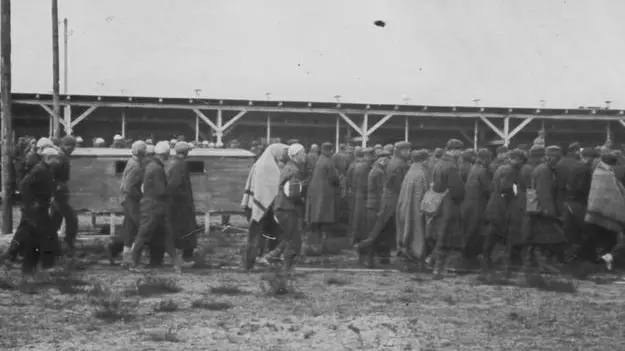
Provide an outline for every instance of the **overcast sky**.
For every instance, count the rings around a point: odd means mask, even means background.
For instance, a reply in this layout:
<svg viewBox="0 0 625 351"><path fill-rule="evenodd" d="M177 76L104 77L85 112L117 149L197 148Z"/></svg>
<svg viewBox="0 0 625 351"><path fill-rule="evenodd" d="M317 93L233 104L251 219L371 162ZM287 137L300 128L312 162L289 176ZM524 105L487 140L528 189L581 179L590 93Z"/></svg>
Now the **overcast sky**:
<svg viewBox="0 0 625 351"><path fill-rule="evenodd" d="M549 107L576 107L580 105L603 105L605 100L612 100L614 107L625 107L625 6L623 0L379 0L60 0L60 18L69 18L69 93L74 94L121 94L190 97L195 89L202 89L202 97L222 98L265 99L266 91L276 100L334 101L333 96L342 95L341 101L377 103L402 103L403 96L410 98L410 103L436 105L473 105L472 98L480 98L482 106L537 106L542 98ZM13 0L13 91L50 93L52 87L50 0ZM388 26L380 28L373 25L374 20L385 20Z"/></svg>

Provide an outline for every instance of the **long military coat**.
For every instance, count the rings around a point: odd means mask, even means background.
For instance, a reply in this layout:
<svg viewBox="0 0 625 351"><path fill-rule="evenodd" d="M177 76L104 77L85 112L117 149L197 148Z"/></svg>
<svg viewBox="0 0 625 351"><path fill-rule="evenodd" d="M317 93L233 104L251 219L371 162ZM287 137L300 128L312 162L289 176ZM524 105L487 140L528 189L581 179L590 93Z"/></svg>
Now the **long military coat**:
<svg viewBox="0 0 625 351"><path fill-rule="evenodd" d="M339 178L333 162L328 156L322 154L319 158L313 172L308 185L306 207L306 222L309 224L331 224L335 222L337 214L336 201L336 195L339 184Z"/></svg>
<svg viewBox="0 0 625 351"><path fill-rule="evenodd" d="M468 175L465 187L465 197L461 207L461 214L463 229L465 236L465 248L480 237L481 230L485 222L484 212L492 189L492 176L487 166L478 161L471 169ZM477 244L476 248L481 246Z"/></svg>
<svg viewBox="0 0 625 351"><path fill-rule="evenodd" d="M367 207L367 194L368 178L370 169L370 165L369 161L362 159L358 159L350 166L351 172L349 173L348 182L349 183L352 196L352 206L349 232L355 244L367 236L369 227L367 221L368 216Z"/></svg>
<svg viewBox="0 0 625 351"><path fill-rule="evenodd" d="M432 236L437 240L437 247L445 249L459 249L463 248L464 242L461 220L460 206L465 197L464 185L462 181L459 167L457 162L450 155L444 155L435 167L432 173L432 180L433 191L440 193L448 191L441 204L440 211L437 216L433 218L430 224L432 232Z"/></svg>
<svg viewBox="0 0 625 351"><path fill-rule="evenodd" d="M197 227L190 174L188 170L187 163L183 157L176 156L170 163L167 172L167 194L169 198L169 213L172 230L176 243L176 249L187 250L195 248L197 244L197 235L187 235L194 231Z"/></svg>
<svg viewBox="0 0 625 351"><path fill-rule="evenodd" d="M420 208L423 197L428 189L427 171L424 163L419 162L412 164L403 181L397 204L396 215L396 234L397 246L407 257L415 259L420 258L423 252L426 234L425 227L425 217L422 213Z"/></svg>
<svg viewBox="0 0 625 351"><path fill-rule="evenodd" d="M513 191L513 186L517 183L517 190L521 175L520 169L513 167L512 165L506 164L497 169L493 177L493 186L491 194L486 207L486 219L491 226L496 230L495 234L503 238L507 238L509 222L510 206L514 199L515 195Z"/></svg>

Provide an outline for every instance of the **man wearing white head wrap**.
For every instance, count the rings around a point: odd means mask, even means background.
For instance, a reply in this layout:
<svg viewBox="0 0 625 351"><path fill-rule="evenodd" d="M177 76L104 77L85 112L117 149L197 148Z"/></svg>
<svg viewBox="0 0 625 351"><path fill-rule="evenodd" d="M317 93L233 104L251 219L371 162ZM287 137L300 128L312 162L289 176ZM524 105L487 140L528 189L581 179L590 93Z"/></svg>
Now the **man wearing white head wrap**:
<svg viewBox="0 0 625 351"><path fill-rule="evenodd" d="M304 211L304 192L300 167L303 166L306 160L306 155L304 147L299 142L288 146L287 153L289 159L281 171L278 192L272 206L275 217L282 230L281 241L277 248L268 253L264 258L265 261L278 261L283 254L284 257L284 268L288 270L292 268L294 259L299 252L301 244L300 229L300 224Z"/></svg>
<svg viewBox="0 0 625 351"><path fill-rule="evenodd" d="M105 144L105 140L102 138L99 137L94 140L94 147L104 147Z"/></svg>
<svg viewBox="0 0 625 351"><path fill-rule="evenodd" d="M170 150L168 142L159 142L155 147L155 156L146 166L143 178L143 195L140 201L140 221L137 236L132 248L132 268L137 269L145 246L149 244L151 265L161 265L165 251L172 258L176 271L180 271L182 264L181 258L177 255L174 240L171 229L168 207L170 197L167 191L167 179L164 163L169 156Z"/></svg>
<svg viewBox="0 0 625 351"><path fill-rule="evenodd" d="M147 145L142 140L133 142L131 150L133 155L126 165L122 174L120 191L122 196L121 204L123 209L124 215L121 232L113 238L107 247L107 252L110 263L115 265L115 259L123 249L123 260L125 265L131 265L131 249L139 228L140 214L140 202L142 195L141 189L143 177L144 166L143 161L146 154Z"/></svg>
<svg viewBox="0 0 625 351"><path fill-rule="evenodd" d="M55 188L53 168L60 155L56 149L46 148L41 152L43 161L36 164L22 180L19 185L19 190L21 195L22 215L22 220L10 245L9 249L3 257L5 261L15 259L20 252L24 257L22 265L22 272L26 274L33 273L40 262L44 269L52 268L56 258L61 252L59 241L49 212L51 201Z"/></svg>

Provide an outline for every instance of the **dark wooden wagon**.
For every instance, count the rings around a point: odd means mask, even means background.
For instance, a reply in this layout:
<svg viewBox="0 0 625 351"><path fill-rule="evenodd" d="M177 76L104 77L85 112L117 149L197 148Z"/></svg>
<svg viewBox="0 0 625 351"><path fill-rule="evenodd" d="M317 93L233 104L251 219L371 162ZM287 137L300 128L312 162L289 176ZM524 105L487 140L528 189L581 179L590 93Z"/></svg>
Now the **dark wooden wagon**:
<svg viewBox="0 0 625 351"><path fill-rule="evenodd" d="M197 213L205 215L205 224L210 223L210 215L229 215L242 213L240 204L246 180L254 160L254 154L246 150L236 149L195 149L190 152L187 160L194 193L194 200ZM76 212L88 212L92 214L92 222L95 222L95 215L104 214L110 215L111 221L111 230L114 230L115 216L121 214L121 200L120 193L121 175L128 160L131 156L131 149L85 148L77 148L73 154L71 163L72 167L70 184L71 198L71 203ZM205 225L205 231L210 226Z"/></svg>

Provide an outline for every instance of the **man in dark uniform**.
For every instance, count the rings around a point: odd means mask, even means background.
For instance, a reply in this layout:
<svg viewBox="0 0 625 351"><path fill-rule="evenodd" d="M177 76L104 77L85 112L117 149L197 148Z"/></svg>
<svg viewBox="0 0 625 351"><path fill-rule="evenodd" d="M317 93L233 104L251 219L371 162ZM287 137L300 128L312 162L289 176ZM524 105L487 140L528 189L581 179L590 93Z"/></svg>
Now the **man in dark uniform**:
<svg viewBox="0 0 625 351"><path fill-rule="evenodd" d="M7 261L14 260L20 253L23 257L22 272L26 274L33 274L39 264L45 269L53 267L56 256L60 255L61 250L57 234L52 223L49 212L53 193L56 187L54 181L52 169L60 163L60 153L51 147L41 152L42 161L35 165L19 184L19 188L22 198L22 211L23 219L19 226L7 252L3 257Z"/></svg>
<svg viewBox="0 0 625 351"><path fill-rule="evenodd" d="M408 161L410 157L411 147L411 142L398 142L394 148L394 155L386 168L385 182L380 214L378 214L376 224L372 229L367 239L360 242L356 245L357 250L361 251L365 249L370 249L381 258L379 263L386 264L390 263L390 253L396 243L396 235L395 214L401 188L404 178L407 173L409 168ZM368 265L373 266L373 260L369 259Z"/></svg>
<svg viewBox="0 0 625 351"><path fill-rule="evenodd" d="M110 264L114 264L115 259L123 249L123 260L126 265L131 264L131 251L132 245L136 237L139 226L140 214L139 204L142 196L141 187L143 179L144 165L144 161L147 145L142 141L135 141L132 145L132 158L127 162L122 174L121 185L121 189L122 199L121 203L124 214L121 233L112 239L107 248Z"/></svg>
<svg viewBox="0 0 625 351"><path fill-rule="evenodd" d="M579 160L580 145L576 141L568 146L566 153L555 166L557 190L557 202L556 204L558 213L563 214L566 212L564 207L565 197L568 181L573 168L578 164Z"/></svg>
<svg viewBox="0 0 625 351"><path fill-rule="evenodd" d="M140 209L141 213L139 229L137 236L132 248L132 264L131 269L138 269L142 253L145 246L150 244L151 261L153 256L162 256L153 249L162 245L174 263L174 269L179 272L182 265L182 260L176 253L175 244L169 217L169 203L170 199L167 195L167 180L164 162L168 159L170 152L170 148L168 142L159 142L155 147L155 156L146 167L143 182L143 195L140 202Z"/></svg>
<svg viewBox="0 0 625 351"><path fill-rule="evenodd" d="M181 255L185 265L193 265L193 252L197 245L197 237L196 233L197 226L194 201L190 175L186 162L186 158L192 146L185 142L178 142L175 147L176 154L171 162L167 171L167 195L170 199L169 212L173 233L176 243L176 247L179 251L177 255Z"/></svg>
<svg viewBox="0 0 625 351"><path fill-rule="evenodd" d="M56 188L54 196L52 219L55 230L58 231L62 224L64 218L65 222L65 242L67 249L67 255L72 258L75 250L75 242L78 230L78 219L76 213L69 203L69 197L70 195L68 183L70 179L70 173L71 163L70 158L75 148L76 143L74 138L70 136L63 137L60 144L61 154L59 165L53 168L53 171L56 184Z"/></svg>

